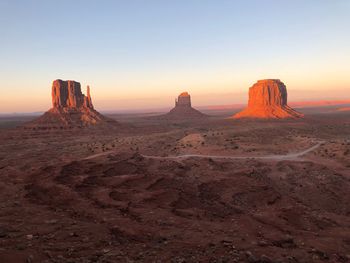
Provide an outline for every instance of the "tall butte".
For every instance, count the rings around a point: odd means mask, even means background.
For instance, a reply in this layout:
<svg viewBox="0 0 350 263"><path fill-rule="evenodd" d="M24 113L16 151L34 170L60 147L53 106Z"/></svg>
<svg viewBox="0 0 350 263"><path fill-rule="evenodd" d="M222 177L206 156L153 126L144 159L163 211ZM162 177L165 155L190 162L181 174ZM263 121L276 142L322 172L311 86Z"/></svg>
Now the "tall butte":
<svg viewBox="0 0 350 263"><path fill-rule="evenodd" d="M76 110L81 109L88 108L93 110L92 100L90 94L90 88L91 87L87 86L87 97L81 91L81 86L79 82L74 81L70 80L66 81L58 80L54 80L52 87L52 100L53 108L60 109L74 109Z"/></svg>
<svg viewBox="0 0 350 263"><path fill-rule="evenodd" d="M304 115L296 111L287 105L287 91L286 87L284 83L278 79L263 79L265 80L260 80L252 86L249 90L249 96L248 107L242 111L234 115L233 118L252 118L273 119L296 118L300 118Z"/></svg>
<svg viewBox="0 0 350 263"><path fill-rule="evenodd" d="M52 82L52 108L43 115L26 125L27 128L42 129L59 129L80 128L92 126L109 125L114 125L118 123L104 116L95 110L93 106L90 94L90 87L87 85L87 97L82 92L80 83L72 80L65 81L58 79Z"/></svg>
<svg viewBox="0 0 350 263"><path fill-rule="evenodd" d="M170 119L179 119L179 120L204 118L206 115L195 109L191 106L191 97L188 92L182 92L175 101L175 107L168 113L164 115L165 118Z"/></svg>

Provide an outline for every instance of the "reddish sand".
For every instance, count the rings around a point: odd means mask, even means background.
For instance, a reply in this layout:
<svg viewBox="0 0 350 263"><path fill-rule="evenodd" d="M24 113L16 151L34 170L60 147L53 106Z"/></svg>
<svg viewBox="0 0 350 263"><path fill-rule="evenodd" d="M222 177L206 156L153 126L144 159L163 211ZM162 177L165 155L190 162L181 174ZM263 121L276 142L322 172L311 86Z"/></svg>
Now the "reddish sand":
<svg viewBox="0 0 350 263"><path fill-rule="evenodd" d="M349 262L350 240L350 118L345 113L328 115L317 115L299 120L249 122L215 118L186 122L172 122L161 120L152 120L126 116L117 120L127 120L130 126L123 124L120 129L55 131L25 130L0 130L0 205L0 261L8 263L29 262L257 262ZM164 158L169 156L186 156L186 158Z"/></svg>

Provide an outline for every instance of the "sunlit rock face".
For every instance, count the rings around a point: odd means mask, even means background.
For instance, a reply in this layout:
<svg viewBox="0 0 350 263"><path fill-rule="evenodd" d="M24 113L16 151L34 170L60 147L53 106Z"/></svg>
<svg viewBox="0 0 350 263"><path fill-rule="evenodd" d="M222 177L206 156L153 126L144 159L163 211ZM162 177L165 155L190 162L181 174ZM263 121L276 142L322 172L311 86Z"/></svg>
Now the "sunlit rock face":
<svg viewBox="0 0 350 263"><path fill-rule="evenodd" d="M283 107L287 105L287 91L286 87L282 81L278 80L260 80L249 89L249 98L248 107L265 107L276 106Z"/></svg>
<svg viewBox="0 0 350 263"><path fill-rule="evenodd" d="M182 92L175 101L175 106L170 112L163 116L168 119L174 119L181 120L203 118L207 116L195 109L191 107L191 97L189 93L187 92Z"/></svg>
<svg viewBox="0 0 350 263"><path fill-rule="evenodd" d="M182 92L178 97L178 98L175 102L175 107L191 107L191 98L189 94L187 93L189 92Z"/></svg>
<svg viewBox="0 0 350 263"><path fill-rule="evenodd" d="M74 81L70 80L66 81L59 80L55 80L52 85L52 100L53 108L72 108L79 109L77 108L85 107L93 109L93 107L90 95L90 89L88 85L87 89L87 96L84 95L81 90L81 86L79 82Z"/></svg>
<svg viewBox="0 0 350 263"><path fill-rule="evenodd" d="M286 87L284 83L278 79L266 79L264 80L260 80L252 86L249 90L249 96L248 107L241 112L233 116L233 118L276 118L280 119L287 118L299 118L304 116L302 114L294 110L287 105L287 91Z"/></svg>
<svg viewBox="0 0 350 263"><path fill-rule="evenodd" d="M101 126L112 125L114 126L118 123L108 118L107 118L95 110L93 106L90 94L90 87L87 85L87 97L82 92L80 83L72 80L64 81L59 79L52 82L52 108L43 115L35 120L24 126L27 128L47 130L54 129L62 129L79 128L95 126Z"/></svg>

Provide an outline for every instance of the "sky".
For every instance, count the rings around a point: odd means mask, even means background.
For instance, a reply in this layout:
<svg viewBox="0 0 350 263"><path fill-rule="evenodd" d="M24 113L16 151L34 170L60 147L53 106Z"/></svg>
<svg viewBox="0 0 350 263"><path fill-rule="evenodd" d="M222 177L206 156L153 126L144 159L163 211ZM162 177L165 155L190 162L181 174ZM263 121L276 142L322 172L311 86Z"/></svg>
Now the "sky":
<svg viewBox="0 0 350 263"><path fill-rule="evenodd" d="M51 107L51 87L53 79L78 80L84 88L89 84L94 105L97 110L124 110L172 107L176 96L183 91L189 91L194 106L246 103L248 90L258 79L273 78L281 79L287 86L290 101L350 99L350 0L152 0L0 0L0 113L45 111Z"/></svg>

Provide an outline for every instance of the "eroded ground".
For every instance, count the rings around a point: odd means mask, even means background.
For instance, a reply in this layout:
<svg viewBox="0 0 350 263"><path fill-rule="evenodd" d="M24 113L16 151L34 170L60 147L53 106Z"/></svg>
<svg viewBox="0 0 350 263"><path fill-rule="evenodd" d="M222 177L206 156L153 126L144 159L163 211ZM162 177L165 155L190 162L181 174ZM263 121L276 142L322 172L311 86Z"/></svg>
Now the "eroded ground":
<svg viewBox="0 0 350 263"><path fill-rule="evenodd" d="M346 115L331 117L327 115L314 117L301 121L252 122L212 119L200 122L171 124L163 123L135 122L133 127L126 125L118 131L95 131L41 132L17 130L2 130L0 134L0 262L350 262L350 117ZM318 148L293 160L247 158L252 156L283 155L300 152L311 147L322 141ZM193 158L178 159L150 158L144 156L168 157L185 154L216 155L248 157L243 159Z"/></svg>

